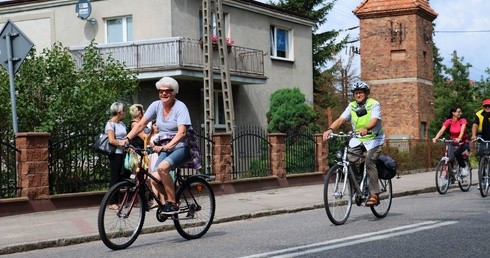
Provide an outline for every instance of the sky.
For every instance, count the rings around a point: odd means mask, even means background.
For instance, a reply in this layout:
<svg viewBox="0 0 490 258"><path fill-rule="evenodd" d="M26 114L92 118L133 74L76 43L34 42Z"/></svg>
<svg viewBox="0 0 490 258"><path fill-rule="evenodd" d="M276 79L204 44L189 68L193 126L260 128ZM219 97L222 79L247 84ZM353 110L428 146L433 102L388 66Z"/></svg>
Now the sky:
<svg viewBox="0 0 490 258"><path fill-rule="evenodd" d="M436 24L435 31L434 42L439 49L444 64L451 66L452 51L456 50L459 57L464 57L463 63L468 63L472 65L470 69L470 79L479 81L483 75L485 79L490 76L484 72L490 65L490 0L428 0L433 10L439 15L434 22ZM351 28L359 25L359 20L352 12L363 0L337 0L333 8L327 16L327 22L319 30L319 32L333 29L338 30ZM359 36L359 29L344 31L341 35L348 35L352 39L357 39ZM358 74L360 72L358 56L353 59ZM347 56L349 47L341 53L342 56ZM350 46L359 47L359 43L352 43ZM267 2L267 0L259 0L259 2Z"/></svg>

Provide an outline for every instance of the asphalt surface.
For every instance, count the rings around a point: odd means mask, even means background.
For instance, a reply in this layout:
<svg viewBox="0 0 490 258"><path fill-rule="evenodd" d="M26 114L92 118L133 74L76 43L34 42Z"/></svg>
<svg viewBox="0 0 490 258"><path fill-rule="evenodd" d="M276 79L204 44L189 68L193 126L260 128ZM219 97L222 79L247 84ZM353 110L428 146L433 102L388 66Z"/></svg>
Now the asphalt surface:
<svg viewBox="0 0 490 258"><path fill-rule="evenodd" d="M88 207L80 209L68 209L0 217L0 255L44 248L71 245L91 241L100 241L97 228L97 221L98 207ZM267 190L216 196L216 211L213 224L293 212L323 208L323 183L305 186L287 187ZM434 172L415 173L392 178L392 183L394 198L404 196L430 192L439 195L436 191L435 184ZM151 211L147 214L144 225L143 234L173 229L173 223L169 220L163 223L158 222L155 217L155 211ZM478 181L476 172L473 168L473 188ZM451 185L450 191L460 191L456 183Z"/></svg>

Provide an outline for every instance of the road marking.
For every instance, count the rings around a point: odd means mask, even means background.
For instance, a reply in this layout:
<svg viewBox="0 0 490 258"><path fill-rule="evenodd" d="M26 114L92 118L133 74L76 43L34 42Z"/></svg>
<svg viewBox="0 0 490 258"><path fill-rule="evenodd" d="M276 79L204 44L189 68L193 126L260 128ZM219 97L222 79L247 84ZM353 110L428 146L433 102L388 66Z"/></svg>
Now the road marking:
<svg viewBox="0 0 490 258"><path fill-rule="evenodd" d="M445 226L456 224L457 221L428 221L424 222L374 232L357 235L344 238L331 240L323 242L290 248L264 253L243 257L244 258L269 257L293 257L305 255L348 246L373 241L404 235L435 228Z"/></svg>

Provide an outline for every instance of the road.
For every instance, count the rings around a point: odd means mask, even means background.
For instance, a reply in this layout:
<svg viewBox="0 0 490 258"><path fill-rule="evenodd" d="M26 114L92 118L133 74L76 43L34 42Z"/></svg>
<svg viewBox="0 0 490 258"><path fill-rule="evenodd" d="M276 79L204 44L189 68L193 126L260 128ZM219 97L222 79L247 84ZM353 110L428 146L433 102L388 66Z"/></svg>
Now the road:
<svg viewBox="0 0 490 258"><path fill-rule="evenodd" d="M476 188L472 187L469 192L464 193L458 189L452 189L445 195L432 193L403 197L394 199L390 213L385 219L376 219L368 208L355 206L346 224L336 227L328 220L324 209L320 209L219 224L213 225L208 233L201 239L190 241L185 240L175 231L141 235L130 248L119 251L113 251L104 246L100 241L64 247L45 249L11 255L7 257L164 257L270 257L274 256L287 257L460 257L481 257L490 253L490 198L482 198ZM154 219L152 212L146 219Z"/></svg>

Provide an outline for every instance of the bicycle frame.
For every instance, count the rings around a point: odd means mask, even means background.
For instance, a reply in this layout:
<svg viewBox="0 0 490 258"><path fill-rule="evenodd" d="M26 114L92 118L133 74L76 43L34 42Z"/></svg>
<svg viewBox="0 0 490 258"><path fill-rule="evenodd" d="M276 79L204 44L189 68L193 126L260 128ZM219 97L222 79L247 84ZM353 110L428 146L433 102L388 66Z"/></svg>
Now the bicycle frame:
<svg viewBox="0 0 490 258"><path fill-rule="evenodd" d="M142 149L130 146L140 157L138 164L139 172L137 173L132 173L129 180L134 180L135 186L140 191L150 192L149 193L158 204L160 208L164 205L148 184L147 180L145 180L145 176L156 182L165 189L165 187L161 180L159 180L146 169L143 168L143 162L145 155L151 152L149 149ZM180 168L176 168L175 171L174 189L177 190L179 186L183 184L185 180L181 174ZM208 180L210 177L207 175L192 175L188 178L199 177ZM137 199L137 195L134 195L131 204L132 207ZM182 211L179 213L183 213L186 211ZM165 197L166 199L166 193L164 192Z"/></svg>
<svg viewBox="0 0 490 258"><path fill-rule="evenodd" d="M460 188L463 192L468 191L471 185L471 165L465 157L465 161L468 171L469 169L469 174L464 176L461 175L461 168L457 162L454 161L456 159L450 160L449 155L449 150L450 146L456 144L452 139L447 139L443 138L437 140L445 143L444 156L440 159L436 169L435 181L437 190L440 194L444 194L449 190L449 185L457 181ZM462 143L458 144L460 145L455 146L455 150L461 147Z"/></svg>
<svg viewBox="0 0 490 258"><path fill-rule="evenodd" d="M348 175L343 177L342 188L341 194L344 195L347 187L347 177L349 177L351 183L354 189L358 194L361 193L362 195L361 197L362 201L366 200L369 195L369 190L367 186L367 178L368 176L365 162L361 162L361 165L363 165L363 174L360 185L352 169L360 170L359 169L354 162L349 161L348 154L358 156L361 159L365 157L363 154L357 155L355 153L349 152L349 147L346 143L343 150L342 158L336 163L341 166L342 166L342 170L344 175ZM349 134L344 136L337 136L335 137L345 138L349 139L356 136L355 134Z"/></svg>
<svg viewBox="0 0 490 258"><path fill-rule="evenodd" d="M351 132L347 134L330 134L329 139L334 137L345 139L343 149L337 155L338 160L335 165L330 168L325 177L324 188L323 192L325 208L327 215L331 222L337 225L344 224L348 218L350 213L353 201L360 207L362 203L367 201L371 194L369 188L368 175L366 167L366 163L361 161L364 167L362 178L359 184L355 170L358 169L354 162L351 162L348 158L349 155L354 155L362 158L364 153L360 155L349 151L350 147L358 146L348 146L347 142L351 141L359 135ZM378 218L384 218L388 213L391 206L392 198L392 186L391 179L385 180L379 179L380 188L379 197L380 202L376 205L369 206L373 214Z"/></svg>
<svg viewBox="0 0 490 258"><path fill-rule="evenodd" d="M173 221L175 228L180 235L188 240L202 237L209 229L213 221L216 206L214 192L206 179L210 178L203 175L196 175L184 177L180 174L180 168L176 171L174 184L176 189L175 197L179 207L178 211L172 212L165 212L162 202L152 190L148 181L153 180L165 188L162 182L142 167L145 155L151 150L132 148L140 157L137 166L138 170L127 179L117 183L111 187L102 200L98 215L98 225L99 235L104 244L111 249L116 250L127 248L134 242L142 230L148 208L148 194L154 198L158 204L156 217L159 222L164 222L169 218Z"/></svg>

